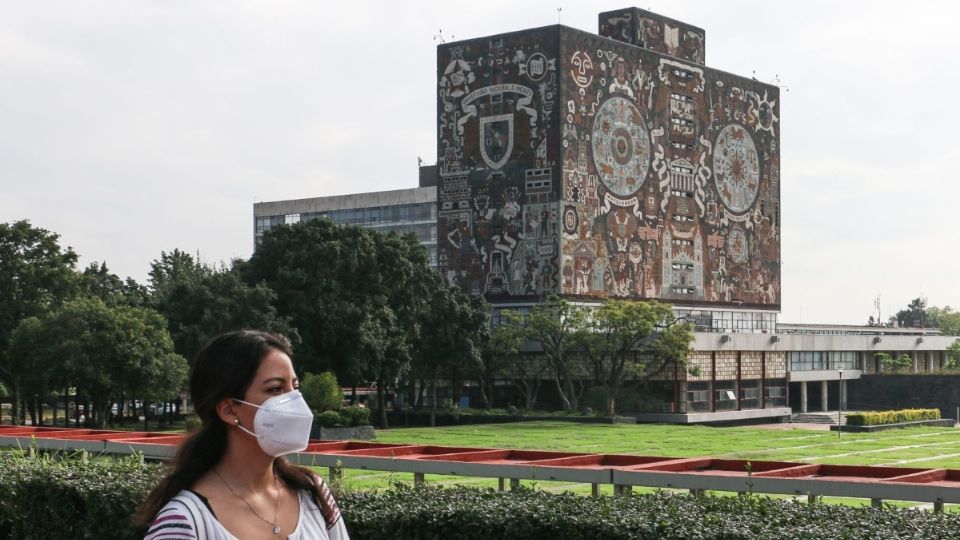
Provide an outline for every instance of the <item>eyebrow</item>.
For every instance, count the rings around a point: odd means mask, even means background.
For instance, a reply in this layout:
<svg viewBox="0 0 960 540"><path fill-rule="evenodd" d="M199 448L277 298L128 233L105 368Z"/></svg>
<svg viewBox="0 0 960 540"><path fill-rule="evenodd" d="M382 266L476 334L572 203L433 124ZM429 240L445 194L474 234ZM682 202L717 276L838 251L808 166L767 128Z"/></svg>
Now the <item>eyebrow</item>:
<svg viewBox="0 0 960 540"><path fill-rule="evenodd" d="M283 377L278 377L272 377L264 380L261 384L266 384L271 383L276 381L282 383L286 382L286 379ZM297 377L293 377L292 382L295 383L299 382L299 379Z"/></svg>

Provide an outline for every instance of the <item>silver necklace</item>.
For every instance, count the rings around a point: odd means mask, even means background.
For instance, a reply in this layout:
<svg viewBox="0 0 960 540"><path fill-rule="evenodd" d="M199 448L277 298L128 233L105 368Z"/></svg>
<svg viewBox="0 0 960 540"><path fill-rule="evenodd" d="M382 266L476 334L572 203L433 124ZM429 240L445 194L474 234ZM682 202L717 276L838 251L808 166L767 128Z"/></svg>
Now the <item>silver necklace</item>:
<svg viewBox="0 0 960 540"><path fill-rule="evenodd" d="M280 499L280 491L275 472L274 475L275 486L277 490L277 494L274 512L273 521L268 520L261 515L246 499L235 492L215 467L214 470L215 473L225 485L230 493L242 500L253 513L260 519L272 527L272 531L275 536L280 536L281 528L278 523L277 519Z"/></svg>

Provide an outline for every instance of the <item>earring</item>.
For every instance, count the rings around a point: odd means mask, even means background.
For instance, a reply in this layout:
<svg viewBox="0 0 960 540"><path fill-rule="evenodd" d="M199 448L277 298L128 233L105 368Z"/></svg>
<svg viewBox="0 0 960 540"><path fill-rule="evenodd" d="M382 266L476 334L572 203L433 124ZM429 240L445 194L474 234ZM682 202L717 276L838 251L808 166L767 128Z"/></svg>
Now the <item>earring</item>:
<svg viewBox="0 0 960 540"><path fill-rule="evenodd" d="M239 419L234 419L234 421L233 421L235 425L239 425Z"/></svg>

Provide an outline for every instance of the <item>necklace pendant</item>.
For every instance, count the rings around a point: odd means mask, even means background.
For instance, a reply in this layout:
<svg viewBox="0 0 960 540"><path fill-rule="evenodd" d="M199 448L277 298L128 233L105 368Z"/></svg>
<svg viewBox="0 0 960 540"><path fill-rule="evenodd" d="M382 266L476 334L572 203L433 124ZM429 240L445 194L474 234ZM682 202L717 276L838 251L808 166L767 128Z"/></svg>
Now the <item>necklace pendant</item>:
<svg viewBox="0 0 960 540"><path fill-rule="evenodd" d="M275 525L273 528L273 534L277 536L279 536L281 531L281 529L279 525Z"/></svg>

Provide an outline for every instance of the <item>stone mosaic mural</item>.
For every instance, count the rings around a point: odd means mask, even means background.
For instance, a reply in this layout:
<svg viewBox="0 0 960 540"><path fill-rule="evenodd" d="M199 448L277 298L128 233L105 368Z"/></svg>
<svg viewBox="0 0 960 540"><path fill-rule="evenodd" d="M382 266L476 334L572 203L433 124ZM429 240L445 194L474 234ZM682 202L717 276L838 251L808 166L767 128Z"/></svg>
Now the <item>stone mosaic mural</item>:
<svg viewBox="0 0 960 540"><path fill-rule="evenodd" d="M601 30L616 40L557 26L443 45L438 48L439 264L448 281L497 302L557 292L574 297L656 298L689 305L718 304L779 309L780 297L779 163L779 88L703 67L703 31L635 8L601 15ZM699 49L653 40L650 25L659 25L658 36L692 33ZM631 16L618 31L606 16ZM635 46L638 31L650 38Z"/></svg>

